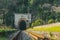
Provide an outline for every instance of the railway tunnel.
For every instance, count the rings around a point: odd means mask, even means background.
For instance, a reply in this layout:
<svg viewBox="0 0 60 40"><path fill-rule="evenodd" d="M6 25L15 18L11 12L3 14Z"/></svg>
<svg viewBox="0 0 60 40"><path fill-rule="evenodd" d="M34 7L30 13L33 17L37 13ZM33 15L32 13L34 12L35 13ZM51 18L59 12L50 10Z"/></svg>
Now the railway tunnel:
<svg viewBox="0 0 60 40"><path fill-rule="evenodd" d="M26 30L26 27L27 25L25 20L20 20L18 24L19 29L22 30Z"/></svg>
<svg viewBox="0 0 60 40"><path fill-rule="evenodd" d="M15 18L14 16L14 24L15 28L18 28L23 25L24 26L27 28L28 28L31 22L31 14L14 14ZM21 24L22 24L22 25L21 26Z"/></svg>

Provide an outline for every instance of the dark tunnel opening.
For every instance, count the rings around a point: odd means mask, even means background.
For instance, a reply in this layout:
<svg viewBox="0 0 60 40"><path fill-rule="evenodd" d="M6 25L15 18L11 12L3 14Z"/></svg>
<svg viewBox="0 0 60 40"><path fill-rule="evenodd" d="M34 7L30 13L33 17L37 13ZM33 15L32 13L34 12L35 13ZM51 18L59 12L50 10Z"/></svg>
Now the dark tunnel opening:
<svg viewBox="0 0 60 40"><path fill-rule="evenodd" d="M22 30L26 30L26 24L25 20L21 20L18 25L19 25L19 29Z"/></svg>

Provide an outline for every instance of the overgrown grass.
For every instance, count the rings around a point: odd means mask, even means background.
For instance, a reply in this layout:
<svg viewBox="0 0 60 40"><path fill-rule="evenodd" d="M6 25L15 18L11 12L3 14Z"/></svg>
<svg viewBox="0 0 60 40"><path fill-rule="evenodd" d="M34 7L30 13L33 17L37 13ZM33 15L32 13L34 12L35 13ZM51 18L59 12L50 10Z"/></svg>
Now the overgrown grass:
<svg viewBox="0 0 60 40"><path fill-rule="evenodd" d="M0 29L0 40L8 40L9 36L18 31L17 29L9 27L1 26Z"/></svg>
<svg viewBox="0 0 60 40"><path fill-rule="evenodd" d="M0 37L0 40L9 40L5 37Z"/></svg>
<svg viewBox="0 0 60 40"><path fill-rule="evenodd" d="M60 26L54 26L52 27L41 27L35 28L37 27L34 28L30 28L26 30L29 30L39 31L43 31L52 32L60 32Z"/></svg>

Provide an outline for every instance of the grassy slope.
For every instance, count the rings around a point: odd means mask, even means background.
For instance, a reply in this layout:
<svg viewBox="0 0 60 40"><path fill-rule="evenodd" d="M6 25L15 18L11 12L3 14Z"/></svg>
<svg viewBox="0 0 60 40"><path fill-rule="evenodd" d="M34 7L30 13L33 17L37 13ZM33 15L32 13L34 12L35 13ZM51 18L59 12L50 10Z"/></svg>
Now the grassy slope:
<svg viewBox="0 0 60 40"><path fill-rule="evenodd" d="M35 28L37 27L34 28L30 28L26 30L32 30L43 31L54 32L60 32L60 26L54 26L52 27L41 27Z"/></svg>
<svg viewBox="0 0 60 40"><path fill-rule="evenodd" d="M9 40L5 37L0 37L0 40Z"/></svg>

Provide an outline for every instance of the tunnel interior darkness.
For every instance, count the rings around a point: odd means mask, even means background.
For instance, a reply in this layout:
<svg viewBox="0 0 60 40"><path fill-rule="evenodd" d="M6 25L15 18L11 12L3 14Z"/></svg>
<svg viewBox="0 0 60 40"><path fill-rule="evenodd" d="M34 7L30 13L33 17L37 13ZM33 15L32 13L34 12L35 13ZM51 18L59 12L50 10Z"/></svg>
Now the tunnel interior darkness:
<svg viewBox="0 0 60 40"><path fill-rule="evenodd" d="M22 30L26 30L26 24L25 20L21 20L18 25L19 25L19 29Z"/></svg>

